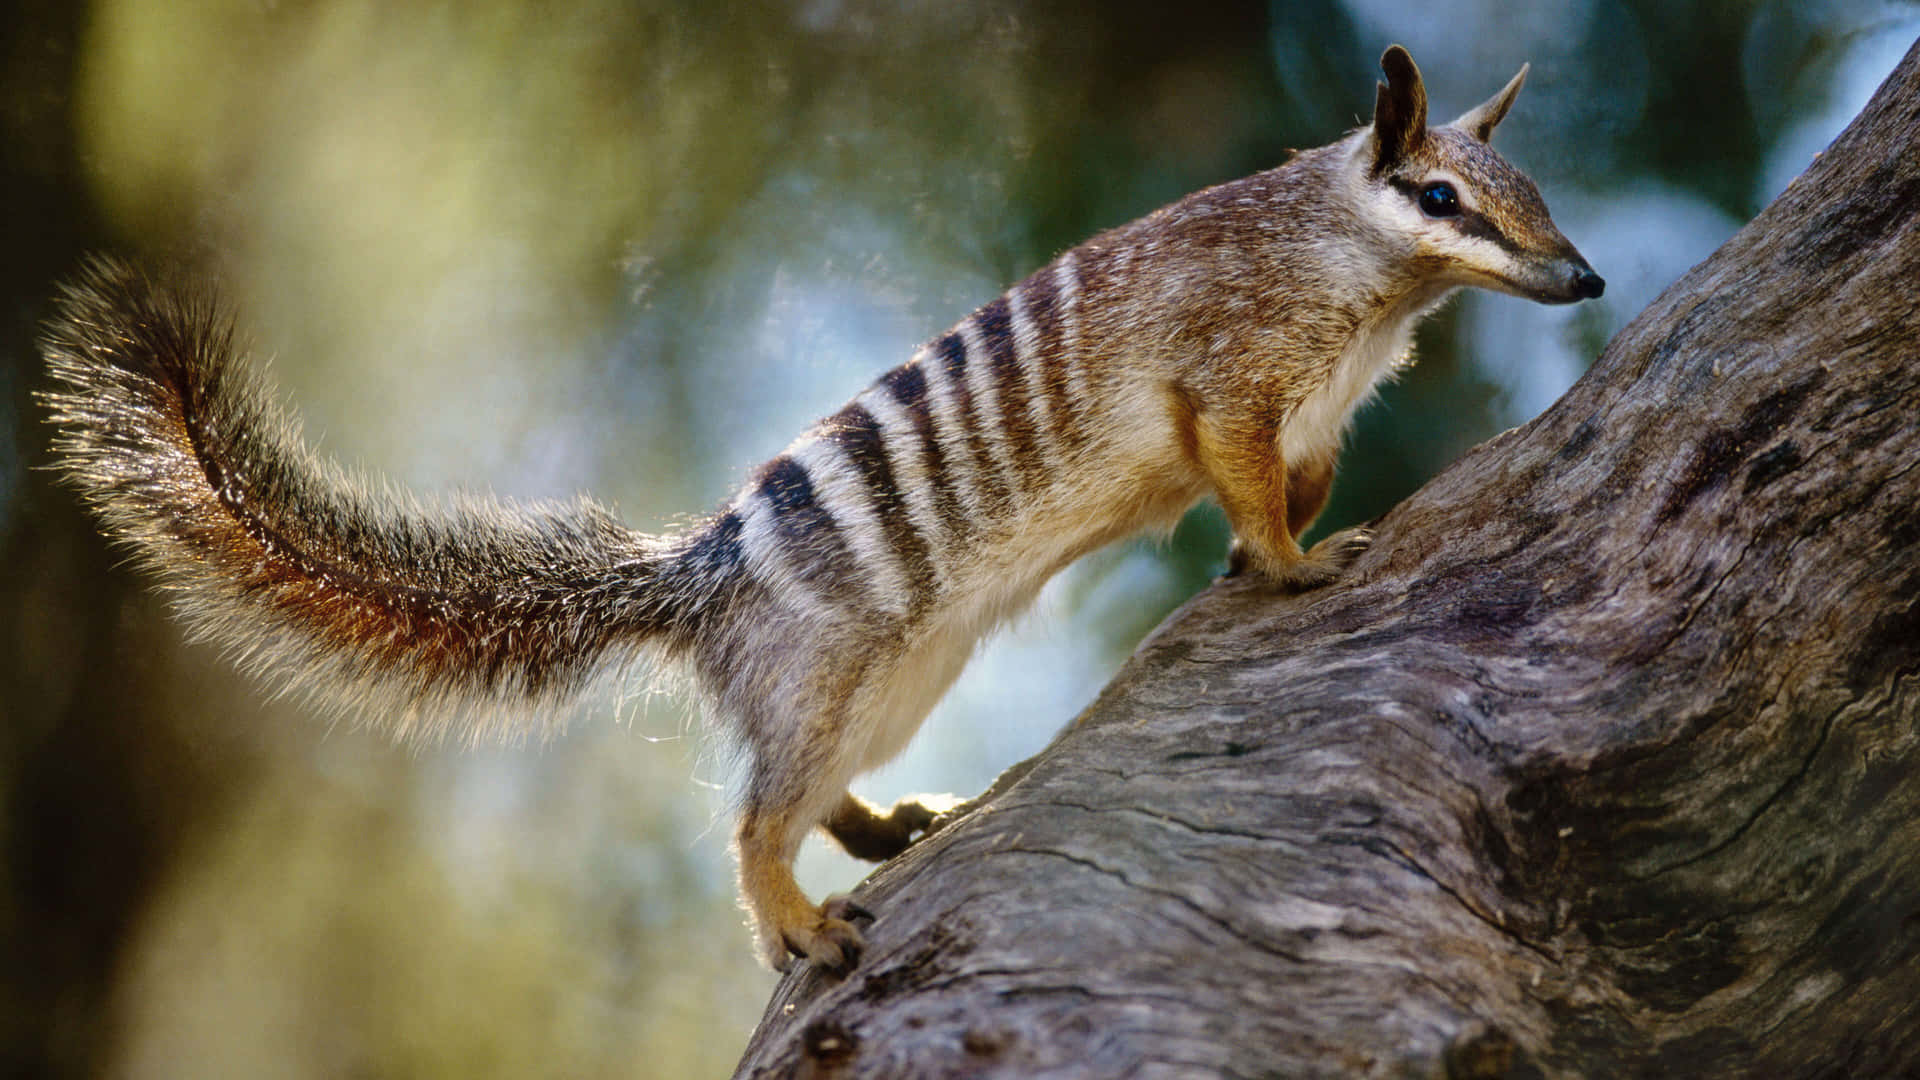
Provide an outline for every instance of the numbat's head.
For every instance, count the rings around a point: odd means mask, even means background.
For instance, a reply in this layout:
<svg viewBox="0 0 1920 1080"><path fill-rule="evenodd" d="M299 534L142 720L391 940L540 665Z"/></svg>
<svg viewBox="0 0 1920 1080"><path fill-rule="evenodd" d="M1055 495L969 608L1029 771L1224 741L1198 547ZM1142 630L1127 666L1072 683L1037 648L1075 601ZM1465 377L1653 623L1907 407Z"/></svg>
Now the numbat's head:
<svg viewBox="0 0 1920 1080"><path fill-rule="evenodd" d="M1495 289L1541 302L1562 303L1601 296L1605 284L1554 224L1535 184L1488 146L1493 131L1511 107L1527 75L1526 65L1494 96L1444 127L1428 128L1426 94L1419 71L1407 51L1396 44L1385 52L1380 63L1389 81L1378 87L1373 124L1355 135L1350 169L1374 221L1403 257L1422 264L1433 281Z"/></svg>

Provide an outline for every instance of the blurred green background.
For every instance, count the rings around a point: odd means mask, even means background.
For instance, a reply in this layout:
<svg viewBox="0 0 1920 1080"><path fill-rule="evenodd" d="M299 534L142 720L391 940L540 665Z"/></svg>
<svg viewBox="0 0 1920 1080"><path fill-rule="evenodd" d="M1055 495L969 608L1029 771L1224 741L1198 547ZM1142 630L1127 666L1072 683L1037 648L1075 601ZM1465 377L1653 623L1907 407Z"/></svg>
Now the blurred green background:
<svg viewBox="0 0 1920 1080"><path fill-rule="evenodd" d="M0 806L0 1073L9 1076L720 1076L729 1070L773 983L754 963L731 893L722 762L705 753L693 715L670 696L609 697L550 745L466 752L403 749L269 698L183 635L48 474L34 337L56 283L91 249L194 262L226 279L273 374L325 451L421 490L483 489L530 498L593 490L641 528L661 529L706 509L808 423L1056 251L1204 185L1273 165L1368 118L1377 55L1400 40L1424 66L1438 121L1479 102L1529 59L1532 79L1497 143L1539 182L1565 231L1610 281L1605 301L1556 310L1478 294L1456 302L1421 334L1423 362L1361 418L1325 525L1380 514L1462 450L1549 405L1629 317L1769 200L1843 126L1920 31L1914 3L1595 0L1542 4L1297 0L1227 4L1100 2L427 3L105 0L9 4L0 23L0 281ZM1166 542L1139 540L1090 557L1049 588L1037 612L988 647L903 760L860 785L875 799L926 789L970 794L1043 743L1091 697L1141 635L1219 569L1226 537L1218 511L1202 508ZM816 845L802 857L802 878L815 895L856 883L863 868Z"/></svg>

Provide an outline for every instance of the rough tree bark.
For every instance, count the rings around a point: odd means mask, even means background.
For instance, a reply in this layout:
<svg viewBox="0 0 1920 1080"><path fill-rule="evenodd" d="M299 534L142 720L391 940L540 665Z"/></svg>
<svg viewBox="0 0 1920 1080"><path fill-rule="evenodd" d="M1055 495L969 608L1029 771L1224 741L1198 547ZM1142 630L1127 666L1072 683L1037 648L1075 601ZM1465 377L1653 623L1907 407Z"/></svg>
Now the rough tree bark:
<svg viewBox="0 0 1920 1080"><path fill-rule="evenodd" d="M841 982L802 966L778 987L740 1076L1875 1076L1920 1074L1920 342L1920 45L1914 48L1861 116L1772 206L1623 330L1586 377L1545 415L1476 449L1387 516L1349 583L1290 599L1236 581L1207 590L1157 630L1092 707L1043 753L1011 771L955 821L871 877L856 898L879 914L858 971Z"/></svg>

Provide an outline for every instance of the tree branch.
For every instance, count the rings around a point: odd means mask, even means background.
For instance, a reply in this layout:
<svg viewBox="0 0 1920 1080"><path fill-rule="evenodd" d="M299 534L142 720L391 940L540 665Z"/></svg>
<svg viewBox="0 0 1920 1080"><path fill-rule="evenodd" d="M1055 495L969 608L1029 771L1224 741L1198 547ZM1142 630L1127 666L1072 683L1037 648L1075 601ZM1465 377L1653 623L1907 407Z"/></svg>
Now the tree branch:
<svg viewBox="0 0 1920 1080"><path fill-rule="evenodd" d="M843 982L802 967L781 984L739 1070L742 1076L1235 1075L1892 1075L1920 1065L1920 307L1920 46L1843 135L1774 204L1622 331L1583 380L1546 414L1477 448L1387 516L1349 582L1293 599L1231 581L1199 595L1155 632L1092 707L1039 756L1009 772L963 816L871 877L857 897L878 914L861 967Z"/></svg>

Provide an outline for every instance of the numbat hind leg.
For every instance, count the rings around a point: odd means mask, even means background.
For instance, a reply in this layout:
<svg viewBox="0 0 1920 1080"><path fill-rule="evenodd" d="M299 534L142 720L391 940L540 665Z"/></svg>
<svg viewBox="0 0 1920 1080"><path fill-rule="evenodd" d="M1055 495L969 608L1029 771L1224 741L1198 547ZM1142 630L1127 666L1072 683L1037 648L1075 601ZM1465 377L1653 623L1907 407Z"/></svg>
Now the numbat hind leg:
<svg viewBox="0 0 1920 1080"><path fill-rule="evenodd" d="M921 798L902 798L884 812L849 792L823 827L848 854L864 860L878 862L895 857L929 830L940 810Z"/></svg>
<svg viewBox="0 0 1920 1080"><path fill-rule="evenodd" d="M792 865L807 824L796 825L796 818L748 806L741 814L735 837L742 899L752 919L757 944L763 961L777 970L787 970L792 957L801 956L827 969L844 974L856 964L864 947L864 939L851 919L871 916L845 897L833 897L818 907L807 898L794 877Z"/></svg>
<svg viewBox="0 0 1920 1080"><path fill-rule="evenodd" d="M741 814L735 839L742 899L750 913L762 959L775 969L786 970L792 957L801 956L842 975L854 967L865 945L854 919L872 919L872 915L845 896L837 896L816 907L800 889L791 868L804 833L803 815L779 813L751 806ZM877 862L895 856L928 832L940 813L955 803L950 797L903 798L884 812L848 792L822 826L851 856Z"/></svg>

